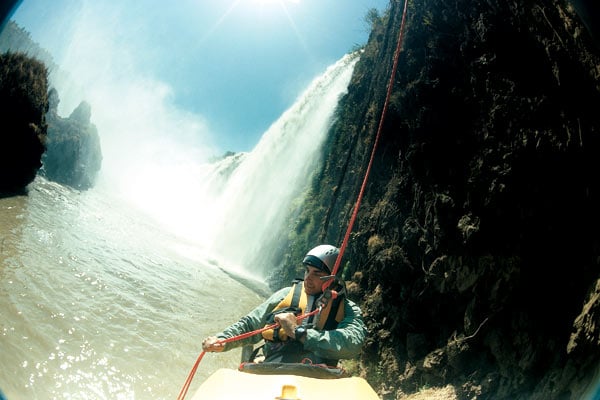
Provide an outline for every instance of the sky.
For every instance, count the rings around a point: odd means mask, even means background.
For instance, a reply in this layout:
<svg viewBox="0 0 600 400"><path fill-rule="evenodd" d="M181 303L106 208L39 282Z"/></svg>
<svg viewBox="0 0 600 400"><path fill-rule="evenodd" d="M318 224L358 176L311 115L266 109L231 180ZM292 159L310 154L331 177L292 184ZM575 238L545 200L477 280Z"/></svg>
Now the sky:
<svg viewBox="0 0 600 400"><path fill-rule="evenodd" d="M11 18L29 32L32 38L52 54L57 64L65 68L79 69L78 76L88 75L87 82L99 82L102 75L109 73L118 93L119 82L147 82L139 85L152 87L143 93L160 92L162 101L177 110L178 120L192 116L209 136L212 144L221 151L251 151L265 131L296 99L312 80L344 55L367 41L370 29L365 17L369 9L376 8L383 14L390 0L178 0L171 2L160 0L126 1L110 0L22 0Z"/></svg>

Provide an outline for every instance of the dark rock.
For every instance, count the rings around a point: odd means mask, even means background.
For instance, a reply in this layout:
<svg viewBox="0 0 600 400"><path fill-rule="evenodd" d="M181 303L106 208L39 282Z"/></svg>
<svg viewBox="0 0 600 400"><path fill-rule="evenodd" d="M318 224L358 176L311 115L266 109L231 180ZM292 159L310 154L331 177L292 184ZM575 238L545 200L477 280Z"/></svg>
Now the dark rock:
<svg viewBox="0 0 600 400"><path fill-rule="evenodd" d="M49 94L50 108L47 115L48 127L47 150L43 158L43 168L41 172L49 179L78 189L84 190L93 187L98 173L101 167L102 156L99 136L95 125L91 123L91 106L86 102L82 102L71 114L68 118L61 118L56 111L60 100L57 92L53 87Z"/></svg>
<svg viewBox="0 0 600 400"><path fill-rule="evenodd" d="M0 120L2 124L0 154L0 195L9 195L24 191L27 185L33 181L41 164L41 157L43 153L47 127L45 119L45 114L48 108L47 89L47 71L45 66L40 62L20 53L5 53L0 56Z"/></svg>

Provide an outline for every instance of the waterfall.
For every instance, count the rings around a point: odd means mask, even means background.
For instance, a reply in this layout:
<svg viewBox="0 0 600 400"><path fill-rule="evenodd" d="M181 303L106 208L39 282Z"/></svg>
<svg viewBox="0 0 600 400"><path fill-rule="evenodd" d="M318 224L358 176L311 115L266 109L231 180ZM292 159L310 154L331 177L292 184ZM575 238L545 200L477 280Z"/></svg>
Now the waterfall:
<svg viewBox="0 0 600 400"><path fill-rule="evenodd" d="M359 55L354 53L344 56L311 82L291 107L272 124L252 151L231 155L217 162L205 162L213 150L210 143L203 142L205 126L199 117L182 113L170 101L169 88L159 82L127 76L127 80L109 75L101 79L87 70L92 66L69 63L70 70L78 77L89 75L94 78L83 79L85 90L60 81L55 82L68 104L76 104L76 98L82 95L92 104L92 116L100 134L104 159L97 188L127 200L157 220L166 228L182 238L180 251L189 256L214 259L222 266L261 277L265 275L264 267L255 263L260 251L269 247L275 233L283 223L291 201L301 201L300 195L306 191L316 166L339 99L345 93Z"/></svg>
<svg viewBox="0 0 600 400"><path fill-rule="evenodd" d="M274 232L282 225L292 200L298 201L307 189L323 150L323 144L329 130L339 98L346 92L358 55L351 54L345 56L314 80L291 107L266 131L255 148L243 156L214 200L215 207L211 212L207 231L210 235L207 245L211 253L252 274L263 275L265 266L255 264L260 258L259 252L268 248Z"/></svg>

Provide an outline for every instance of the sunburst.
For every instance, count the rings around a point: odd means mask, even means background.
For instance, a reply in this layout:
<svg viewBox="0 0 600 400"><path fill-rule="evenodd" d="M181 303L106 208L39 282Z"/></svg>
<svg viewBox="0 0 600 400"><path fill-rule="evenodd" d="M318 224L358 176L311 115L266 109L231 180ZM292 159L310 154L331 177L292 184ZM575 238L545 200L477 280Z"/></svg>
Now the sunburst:
<svg viewBox="0 0 600 400"><path fill-rule="evenodd" d="M299 0L248 0L251 2L257 5L258 6L264 7L268 7L274 5L283 5L286 3L298 3L301 1Z"/></svg>

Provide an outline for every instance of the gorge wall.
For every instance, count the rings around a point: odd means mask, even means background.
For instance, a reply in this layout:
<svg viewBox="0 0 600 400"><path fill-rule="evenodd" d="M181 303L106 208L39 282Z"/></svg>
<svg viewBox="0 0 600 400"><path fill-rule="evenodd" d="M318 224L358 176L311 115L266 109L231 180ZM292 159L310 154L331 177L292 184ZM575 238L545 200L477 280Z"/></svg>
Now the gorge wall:
<svg viewBox="0 0 600 400"><path fill-rule="evenodd" d="M425 387L453 385L460 399L580 399L589 389L600 364L600 234L597 228L600 222L600 59L598 49L570 3L558 0L521 1L409 1L405 38L390 104L366 193L342 264L351 297L361 303L370 334L360 360L360 370L385 399L396 399ZM273 286L281 286L302 272L298 262L309 248L321 242L340 245L363 178L382 109L402 13L403 2L392 2L388 16L371 17L373 29L324 149L325 160L315 176L307 201L292 214L288 238L282 239L273 259L283 272L270 280Z"/></svg>

